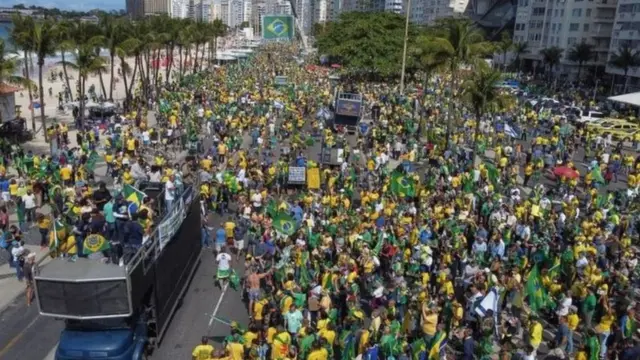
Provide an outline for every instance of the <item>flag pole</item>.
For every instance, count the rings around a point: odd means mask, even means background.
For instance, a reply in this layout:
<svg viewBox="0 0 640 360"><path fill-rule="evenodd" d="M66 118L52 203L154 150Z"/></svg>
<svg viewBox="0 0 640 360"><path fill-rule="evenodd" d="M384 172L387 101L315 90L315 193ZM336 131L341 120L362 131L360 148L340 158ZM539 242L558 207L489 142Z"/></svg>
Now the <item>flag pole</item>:
<svg viewBox="0 0 640 360"><path fill-rule="evenodd" d="M403 48L402 67L401 71L400 90L400 95L404 94L405 73L407 52L408 38L409 23L410 15L411 0L407 0L406 17L405 27L404 44Z"/></svg>

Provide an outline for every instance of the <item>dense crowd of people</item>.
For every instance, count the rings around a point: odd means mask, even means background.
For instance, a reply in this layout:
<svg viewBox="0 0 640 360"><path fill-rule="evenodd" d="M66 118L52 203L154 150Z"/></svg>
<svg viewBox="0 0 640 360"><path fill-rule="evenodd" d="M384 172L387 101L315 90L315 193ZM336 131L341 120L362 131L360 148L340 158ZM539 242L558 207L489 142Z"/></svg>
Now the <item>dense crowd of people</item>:
<svg viewBox="0 0 640 360"><path fill-rule="evenodd" d="M330 79L335 69L299 63L302 56L295 47L278 45L256 52L250 59L190 76L162 90L156 104L158 116L167 126L147 127L143 108L126 116L127 124L112 124L105 130L80 132L77 149L67 150L68 130L58 129L63 156L54 158L14 152L18 177L0 179L3 200L24 216L9 238L19 240L20 232L31 222L40 228L43 245L56 250L56 256L98 256L119 264L129 251L142 246L159 215L170 209L185 182L198 182L203 207L202 245L215 248L219 286L234 286L245 295L250 317L248 325L234 322L222 347L211 345L206 337L192 352L193 359L312 359L527 359L566 358L583 359L640 359L636 330L637 251L640 166L634 144L615 143L583 127L573 127L563 117L547 115L513 97L510 105L476 120L462 101L450 115L442 80L400 95L394 86L351 79L341 88L364 95L363 113L371 114L371 126L354 140L343 128L333 129L325 120L337 82ZM103 158L118 188L115 196L103 183L93 191L92 168L97 158ZM187 166L170 164L164 145L178 140L177 133L191 151ZM323 148L339 151L341 162L315 161L306 151L319 142ZM141 181L150 181L165 188L161 199L151 199L136 191ZM305 167L308 183L301 186L288 184L290 167ZM476 121L481 121L478 151L471 151ZM55 209L49 217L36 212L44 201ZM441 126L449 115L455 117L450 137ZM209 217L222 218L220 227L212 230ZM203 135L212 140L214 146L202 149Z"/></svg>

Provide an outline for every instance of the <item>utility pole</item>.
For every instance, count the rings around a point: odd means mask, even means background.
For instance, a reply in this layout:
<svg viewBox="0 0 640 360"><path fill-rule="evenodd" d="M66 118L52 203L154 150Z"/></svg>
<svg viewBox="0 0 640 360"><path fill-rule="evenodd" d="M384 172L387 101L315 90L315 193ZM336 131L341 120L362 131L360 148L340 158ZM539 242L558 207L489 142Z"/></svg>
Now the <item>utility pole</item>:
<svg viewBox="0 0 640 360"><path fill-rule="evenodd" d="M411 0L408 0L407 3L406 16L405 31L404 42L402 62L401 76L400 85L400 93L404 95L405 72L408 41L408 36L409 24L410 14Z"/></svg>

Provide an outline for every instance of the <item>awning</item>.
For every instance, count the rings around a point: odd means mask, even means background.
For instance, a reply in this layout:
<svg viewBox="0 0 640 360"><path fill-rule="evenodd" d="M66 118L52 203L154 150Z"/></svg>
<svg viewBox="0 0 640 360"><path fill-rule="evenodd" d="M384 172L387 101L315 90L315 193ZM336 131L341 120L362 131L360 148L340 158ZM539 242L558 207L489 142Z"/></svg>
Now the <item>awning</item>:
<svg viewBox="0 0 640 360"><path fill-rule="evenodd" d="M631 93L615 96L609 97L608 100L623 103L640 107L640 92L633 92L635 93Z"/></svg>

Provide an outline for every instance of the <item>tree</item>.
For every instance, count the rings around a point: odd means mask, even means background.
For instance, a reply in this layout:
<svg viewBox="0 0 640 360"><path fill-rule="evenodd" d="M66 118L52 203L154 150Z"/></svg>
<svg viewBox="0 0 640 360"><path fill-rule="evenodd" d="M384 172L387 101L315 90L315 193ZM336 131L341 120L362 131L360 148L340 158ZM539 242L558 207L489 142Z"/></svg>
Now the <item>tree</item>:
<svg viewBox="0 0 640 360"><path fill-rule="evenodd" d="M44 135L45 141L48 141L48 135L46 129L46 123L44 97L43 70L46 57L55 55L56 49L56 44L54 24L51 20L46 20L44 21L35 23L33 34L33 49L36 55L39 69L38 79L40 102L42 129Z"/></svg>
<svg viewBox="0 0 640 360"><path fill-rule="evenodd" d="M63 73L66 86L71 95L73 94L72 89L70 85L68 73L66 65L66 54L67 52L75 50L76 47L73 38L72 34L74 27L74 23L66 19L61 21L56 24L56 41L58 44L58 49L61 53Z"/></svg>
<svg viewBox="0 0 640 360"><path fill-rule="evenodd" d="M569 50L568 57L569 60L578 64L578 68L577 81L579 84L580 80L581 71L584 64L594 59L596 55L594 50L594 46L583 41L583 42L575 45Z"/></svg>
<svg viewBox="0 0 640 360"><path fill-rule="evenodd" d="M93 42L82 45L78 48L74 54L74 62L67 61L66 65L77 71L79 75L80 92L79 111L80 123L82 127L84 118L85 104L84 97L86 93L86 81L89 75L95 73L106 70L105 61L103 58L96 54L95 49L95 45L100 42L98 38Z"/></svg>
<svg viewBox="0 0 640 360"><path fill-rule="evenodd" d="M629 79L628 73L630 69L636 67L640 66L640 50L635 50L627 43L619 48L616 52L612 55L609 63L615 68L623 70L624 74L625 82L623 90L623 94L627 92L628 83ZM615 81L615 73L614 75L614 83Z"/></svg>
<svg viewBox="0 0 640 360"><path fill-rule="evenodd" d="M528 53L529 51L529 47L527 42L519 42L514 44L513 49L513 50L515 54L515 59L514 61L518 71L519 73L522 67L522 61L523 61L522 57L523 55Z"/></svg>
<svg viewBox="0 0 640 360"><path fill-rule="evenodd" d="M213 55L212 60L217 56L217 52L218 40L220 37L224 37L226 35L227 29L226 25L223 23L221 19L215 19L211 24L210 31L210 35L212 38L211 51Z"/></svg>
<svg viewBox="0 0 640 360"><path fill-rule="evenodd" d="M316 42L320 53L329 55L332 61L339 63L348 71L354 74L369 76L385 76L398 75L401 69L405 24L404 17L396 14L381 12L348 12L340 15L337 21L326 24L325 31L317 35ZM414 39L418 31L410 25L409 33L410 39Z"/></svg>
<svg viewBox="0 0 640 360"><path fill-rule="evenodd" d="M31 83L30 69L31 65L31 54L34 48L33 38L34 22L32 17L23 17L19 13L12 15L13 28L10 36L11 40L16 47L22 50L23 53L24 75L27 81ZM35 132L36 128L35 119L35 110L33 106L30 106L32 130ZM29 99L29 103L33 105L33 90L34 86L27 87Z"/></svg>
<svg viewBox="0 0 640 360"><path fill-rule="evenodd" d="M109 94L108 99L113 101L114 71L114 61L116 54L116 49L122 37L122 32L120 31L121 21L109 15L103 15L100 19L99 24L102 32L101 45L108 49L110 58L110 73Z"/></svg>
<svg viewBox="0 0 640 360"><path fill-rule="evenodd" d="M28 88L32 87L34 85L32 81L28 80L24 76L15 75L19 68L20 64L20 59L16 56L12 56L7 50L5 40L0 38L0 86L4 84L13 84ZM0 119L0 121L11 120L9 119Z"/></svg>
<svg viewBox="0 0 640 360"><path fill-rule="evenodd" d="M501 91L498 86L502 79L502 75L500 71L490 68L484 61L480 60L474 66L469 78L464 82L463 86L465 94L470 104L474 110L476 118L473 146L474 154L477 152L477 141L479 137L480 129L480 123L482 117L490 106L498 104L501 99Z"/></svg>
<svg viewBox="0 0 640 360"><path fill-rule="evenodd" d="M552 73L554 69L560 62L562 55L563 49L554 46L549 48L545 48L540 51L543 57L543 62L549 67L548 78L550 81Z"/></svg>
<svg viewBox="0 0 640 360"><path fill-rule="evenodd" d="M451 75L450 87L451 95L449 98L449 110L448 114L446 135L447 141L447 147L449 144L458 84L460 66L473 64L478 59L486 55L493 53L495 46L491 43L486 41L483 32L473 24L470 20L455 18L441 19L434 28L434 35L431 39L431 45L437 54L437 57L446 59L445 62Z"/></svg>
<svg viewBox="0 0 640 360"><path fill-rule="evenodd" d="M512 37L510 33L505 31L502 34L501 40L498 42L497 47L499 51L503 58L503 70L506 69L507 65L507 53L514 49L514 43Z"/></svg>

